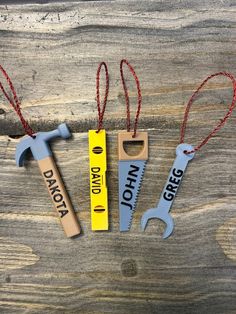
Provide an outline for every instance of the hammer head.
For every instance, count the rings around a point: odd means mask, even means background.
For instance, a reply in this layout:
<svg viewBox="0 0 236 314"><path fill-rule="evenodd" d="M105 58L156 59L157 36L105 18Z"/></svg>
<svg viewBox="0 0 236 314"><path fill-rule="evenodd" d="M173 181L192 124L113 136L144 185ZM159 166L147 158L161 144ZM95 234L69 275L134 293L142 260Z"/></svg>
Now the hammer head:
<svg viewBox="0 0 236 314"><path fill-rule="evenodd" d="M29 148L32 152L33 156L35 160L41 160L46 158L47 157L52 155L52 153L48 142L52 139L57 137L61 137L65 139L70 137L71 135L70 131L65 123L59 125L57 129L52 131L46 132L40 132L35 134L35 138L28 136L23 137L21 141L17 145L15 157L17 166L21 167L23 165L26 153Z"/></svg>

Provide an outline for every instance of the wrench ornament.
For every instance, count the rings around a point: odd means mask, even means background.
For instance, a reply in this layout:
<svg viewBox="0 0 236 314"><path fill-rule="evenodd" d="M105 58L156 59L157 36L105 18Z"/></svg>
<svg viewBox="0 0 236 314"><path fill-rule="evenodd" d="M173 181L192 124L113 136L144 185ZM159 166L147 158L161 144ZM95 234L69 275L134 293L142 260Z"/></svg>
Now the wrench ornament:
<svg viewBox="0 0 236 314"><path fill-rule="evenodd" d="M194 149L191 145L183 143L177 146L176 151L176 158L169 174L168 179L162 192L160 200L156 208L153 208L146 210L141 219L141 227L144 232L146 227L149 220L154 218L162 220L166 224L166 228L163 235L164 239L169 237L172 233L174 228L174 221L170 214L170 210L182 178L186 169L188 162L193 159L195 153L186 154L185 151L191 151Z"/></svg>

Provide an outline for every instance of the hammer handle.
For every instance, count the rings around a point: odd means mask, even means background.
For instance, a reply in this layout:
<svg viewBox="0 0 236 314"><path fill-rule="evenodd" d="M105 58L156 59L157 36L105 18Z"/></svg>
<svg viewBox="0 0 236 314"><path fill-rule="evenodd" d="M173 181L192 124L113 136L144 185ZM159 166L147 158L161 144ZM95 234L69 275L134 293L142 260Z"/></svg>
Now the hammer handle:
<svg viewBox="0 0 236 314"><path fill-rule="evenodd" d="M53 202L55 208L58 214L63 228L67 237L72 237L79 234L81 232L79 223L64 185L59 172L55 163L53 157L46 157L45 159L37 161L49 193Z"/></svg>

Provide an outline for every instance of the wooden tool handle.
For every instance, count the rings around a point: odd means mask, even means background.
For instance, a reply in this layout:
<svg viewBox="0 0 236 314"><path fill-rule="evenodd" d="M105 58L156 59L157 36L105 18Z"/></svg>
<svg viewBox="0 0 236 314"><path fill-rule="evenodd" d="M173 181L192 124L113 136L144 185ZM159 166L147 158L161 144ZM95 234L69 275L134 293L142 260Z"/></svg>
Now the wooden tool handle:
<svg viewBox="0 0 236 314"><path fill-rule="evenodd" d="M146 132L137 132L135 137L133 137L133 132L119 132L118 135L118 154L119 160L147 160L148 158L148 133ZM131 156L127 154L123 146L125 142L140 142L138 141L143 142L143 148L141 152L137 155L135 156Z"/></svg>
<svg viewBox="0 0 236 314"><path fill-rule="evenodd" d="M59 216L62 225L64 230L67 237L73 237L81 232L79 223L75 213L68 195L65 188L59 172L53 159L53 157L49 157L38 161L39 167L52 200L55 208Z"/></svg>

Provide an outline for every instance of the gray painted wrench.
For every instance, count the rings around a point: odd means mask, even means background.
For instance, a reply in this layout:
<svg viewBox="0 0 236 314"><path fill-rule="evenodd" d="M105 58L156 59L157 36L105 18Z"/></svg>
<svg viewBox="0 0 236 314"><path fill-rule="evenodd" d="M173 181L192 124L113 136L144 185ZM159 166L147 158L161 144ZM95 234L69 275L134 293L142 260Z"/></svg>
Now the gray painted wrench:
<svg viewBox="0 0 236 314"><path fill-rule="evenodd" d="M157 207L149 209L144 213L141 219L141 227L143 231L145 230L147 223L149 219L156 218L162 220L166 224L166 228L163 235L164 239L169 237L173 231L174 227L174 222L169 212L171 208L173 202L182 178L187 166L188 162L193 158L195 153L185 154L184 151L191 151L195 148L188 144L179 144L176 149L176 158L170 172L168 179L162 192L160 200Z"/></svg>

